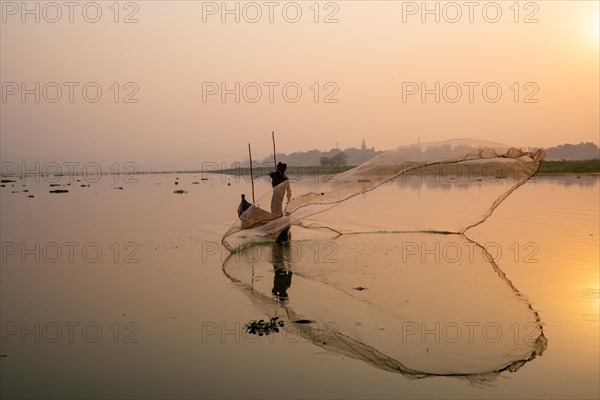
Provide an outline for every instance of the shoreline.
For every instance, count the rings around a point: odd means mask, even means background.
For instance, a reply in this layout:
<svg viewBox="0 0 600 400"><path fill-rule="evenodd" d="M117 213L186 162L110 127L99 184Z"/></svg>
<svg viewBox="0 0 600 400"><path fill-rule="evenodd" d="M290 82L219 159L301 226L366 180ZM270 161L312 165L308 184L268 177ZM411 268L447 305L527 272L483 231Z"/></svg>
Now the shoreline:
<svg viewBox="0 0 600 400"><path fill-rule="evenodd" d="M550 161L543 161L538 172L534 175L552 176L561 175L600 175L600 160L569 160L561 161L554 160ZM344 172L357 166L324 167L320 166L289 166L287 172L288 175L302 175L317 174L326 175ZM207 172L214 174L221 174L237 176L250 176L249 166L243 168L231 168ZM273 169L262 167L257 167L252 169L255 176L263 176L268 174Z"/></svg>
<svg viewBox="0 0 600 400"><path fill-rule="evenodd" d="M0 175L2 177L58 176L56 177L71 176L96 175L121 175L125 176L144 175L177 174L203 174L209 174L213 175L220 174L236 176L250 176L249 166L242 167L230 168L219 170L198 170L194 169L186 170L152 171L121 172L119 173L110 172L96 174L84 173L83 172L67 174L15 173ZM543 161L536 175L550 176L563 175L600 175L600 160L566 160L562 161L552 160L550 161ZM331 175L347 171L358 166L301 166L289 165L286 173L291 176L298 175L304 176L311 175ZM274 168L260 166L252 168L255 176L267 176Z"/></svg>

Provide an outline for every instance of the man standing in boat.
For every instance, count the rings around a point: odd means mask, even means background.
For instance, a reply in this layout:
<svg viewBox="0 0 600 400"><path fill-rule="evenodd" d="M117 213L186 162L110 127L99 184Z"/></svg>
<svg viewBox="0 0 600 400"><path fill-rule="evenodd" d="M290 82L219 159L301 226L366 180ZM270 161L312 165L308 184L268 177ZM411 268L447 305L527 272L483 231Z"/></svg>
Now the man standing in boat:
<svg viewBox="0 0 600 400"><path fill-rule="evenodd" d="M291 198L291 191L289 179L285 174L287 168L287 164L280 162L277 165L277 170L270 173L270 176L272 181L273 193L271 203L271 213L273 218L278 218L283 216L283 199L285 194L287 197L287 202L289 202ZM288 237L289 225L280 233L277 239L277 242L287 241Z"/></svg>

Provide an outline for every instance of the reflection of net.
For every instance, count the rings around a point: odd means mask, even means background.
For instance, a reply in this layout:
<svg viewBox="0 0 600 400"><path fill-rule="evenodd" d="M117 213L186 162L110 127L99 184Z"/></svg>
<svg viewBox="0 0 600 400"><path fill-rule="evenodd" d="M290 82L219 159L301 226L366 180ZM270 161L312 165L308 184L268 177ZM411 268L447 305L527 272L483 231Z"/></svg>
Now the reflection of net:
<svg viewBox="0 0 600 400"><path fill-rule="evenodd" d="M222 267L225 274L236 283L270 316L277 307L282 307L289 335L299 335L326 349L365 361L379 368L417 378L437 375L465 377L474 382L482 382L506 370L514 372L527 362L542 354L547 345L539 315L495 263L486 250L463 235L448 235L417 233L388 234L344 235L332 241L297 241L287 245L278 244L249 246L229 256ZM272 296L273 278L282 257L295 276L287 293L289 300L285 303ZM308 325L297 325L289 322L301 319L316 321ZM417 253L413 252L415 247L422 249Z"/></svg>
<svg viewBox="0 0 600 400"><path fill-rule="evenodd" d="M336 175L320 177L315 184L304 187L300 184L295 184L293 190L296 195L285 207L283 216L277 217L279 212L272 213L272 199L284 198L278 191L283 190L279 186L259 198L225 234L222 241L227 250L235 251L246 244L272 240L281 231L291 225L310 227L328 228L338 233L408 231L462 232L485 221L499 204L511 193L535 174L545 156L544 150L530 152L505 145L468 139L462 139L405 146L384 153L355 168ZM478 195L476 200L468 197L463 200L453 200L443 196L432 199L428 209L416 210L429 204L420 199L409 203L399 195L397 201L403 205L391 206L384 190L372 191L377 188L395 184L400 188L409 187L419 180L423 183L435 181L440 188L448 185L457 188L476 185L486 185L485 195ZM468 211L449 221L446 216L460 208ZM365 209L385 211L380 217L366 213ZM362 196L368 193L374 201L360 203ZM336 213L322 212L341 205L343 209ZM440 217L431 218L434 212L443 213ZM410 223L410 217L420 217L415 221ZM375 200L383 201L378 206ZM444 210L445 205L452 210Z"/></svg>

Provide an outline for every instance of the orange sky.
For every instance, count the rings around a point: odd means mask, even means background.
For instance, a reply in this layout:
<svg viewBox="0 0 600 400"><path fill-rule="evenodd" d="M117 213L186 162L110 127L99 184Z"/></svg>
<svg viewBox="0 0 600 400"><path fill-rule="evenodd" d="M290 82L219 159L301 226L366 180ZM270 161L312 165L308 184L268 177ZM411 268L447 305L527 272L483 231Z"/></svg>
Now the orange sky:
<svg viewBox="0 0 600 400"><path fill-rule="evenodd" d="M245 157L246 144L251 141L257 159L266 156L271 149L270 132L276 130L280 152L341 147L358 147L364 137L369 145L383 150L414 142L470 137L523 146L551 146L566 142L599 141L599 66L598 1L477 2L471 9L465 2L426 2L430 14L424 13L422 2L381 1L295 2L274 2L271 9L265 2L227 2L227 7L237 13L224 14L221 2L182 1L178 2L155 1L121 2L118 11L111 2L82 3L71 11L59 1L59 10L45 2L27 2L33 12L27 13L20 2L3 1L0 36L2 96L1 123L1 161L27 162L95 162L105 165L132 161L145 168L196 168L204 162L227 162ZM233 91L222 102L221 84ZM103 93L97 102L91 102L98 87ZM422 99L422 88L433 90Z"/></svg>

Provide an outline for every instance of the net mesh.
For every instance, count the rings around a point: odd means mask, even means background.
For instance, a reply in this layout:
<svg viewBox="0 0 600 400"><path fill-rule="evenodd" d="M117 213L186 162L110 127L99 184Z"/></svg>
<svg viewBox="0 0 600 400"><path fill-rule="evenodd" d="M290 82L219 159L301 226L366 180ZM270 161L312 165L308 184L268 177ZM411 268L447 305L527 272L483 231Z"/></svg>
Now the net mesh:
<svg viewBox="0 0 600 400"><path fill-rule="evenodd" d="M485 248L462 234L448 235L424 233L342 235L333 241L300 240L285 244L274 243L249 246L229 256L223 265L224 273L244 291L267 316L278 315L285 323L286 339L294 341L300 336L328 350L364 361L378 368L399 373L411 378L434 376L460 376L476 384L488 382L504 370L514 372L544 352L547 345L540 318L526 297L518 291ZM414 252L414 248L436 249L443 250L425 257Z"/></svg>
<svg viewBox="0 0 600 400"><path fill-rule="evenodd" d="M384 153L353 169L334 175L326 175L277 186L263 195L241 215L223 237L223 244L232 252L223 265L223 271L269 316L277 315L285 320L287 335L303 337L319 346L413 378L441 375L463 377L476 384L484 384L504 370L514 371L544 352L547 345L540 318L526 297L518 291L485 248L468 238L464 232L486 220L498 205L537 172L546 153L542 150L529 151L501 144L466 139L403 146ZM294 240L282 244L275 241L280 232L291 226ZM290 189L292 198L284 204Z"/></svg>
<svg viewBox="0 0 600 400"><path fill-rule="evenodd" d="M388 151L350 170L334 175L325 175L293 184L292 191L294 195L283 205L290 185L288 181L266 192L240 216L222 238L223 245L232 253L250 244L273 241L282 230L295 226L312 229L324 229L336 234L378 232L445 232L462 233L486 220L502 201L537 172L545 155L545 150L530 151L498 143L469 139L456 139L447 141L413 144ZM472 194L461 190L475 186L482 188L474 201ZM423 193L408 189L416 187L436 188ZM450 196L444 196L444 189L457 188Z"/></svg>

